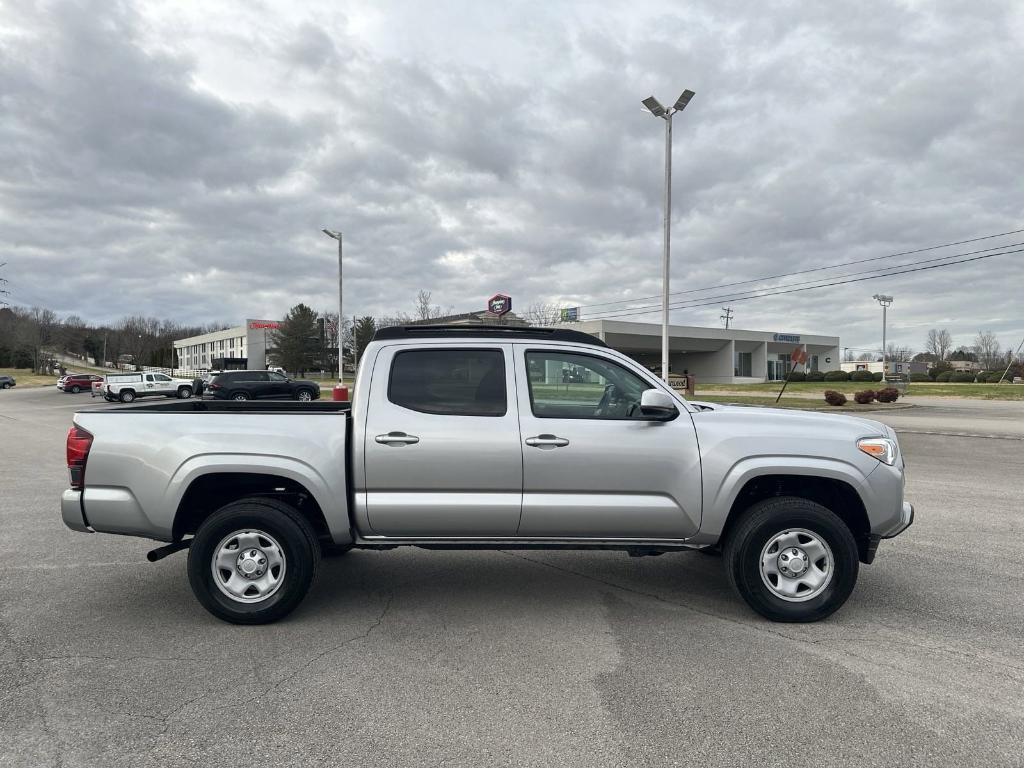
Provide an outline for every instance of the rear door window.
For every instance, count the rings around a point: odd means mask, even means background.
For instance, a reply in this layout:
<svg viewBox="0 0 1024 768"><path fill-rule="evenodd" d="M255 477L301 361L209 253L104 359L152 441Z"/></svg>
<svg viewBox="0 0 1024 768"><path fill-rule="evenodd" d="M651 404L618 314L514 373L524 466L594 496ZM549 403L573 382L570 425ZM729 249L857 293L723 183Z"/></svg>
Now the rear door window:
<svg viewBox="0 0 1024 768"><path fill-rule="evenodd" d="M501 417L507 413L507 393L504 352L496 349L437 349L433 350L411 350L398 352L392 362L388 390L388 400L399 406L427 414Z"/></svg>

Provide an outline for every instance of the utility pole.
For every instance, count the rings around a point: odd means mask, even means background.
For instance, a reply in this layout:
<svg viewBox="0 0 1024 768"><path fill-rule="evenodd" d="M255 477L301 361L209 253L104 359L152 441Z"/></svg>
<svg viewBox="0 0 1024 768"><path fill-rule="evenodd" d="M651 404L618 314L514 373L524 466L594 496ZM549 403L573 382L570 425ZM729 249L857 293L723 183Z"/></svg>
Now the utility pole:
<svg viewBox="0 0 1024 768"><path fill-rule="evenodd" d="M730 322L733 315L733 311L730 306L729 308L723 308L723 312L726 314L721 315L720 318L725 321L725 327L727 331L730 326Z"/></svg>
<svg viewBox="0 0 1024 768"><path fill-rule="evenodd" d="M1024 348L1024 338L1014 354L1010 356L1010 359L1006 368L998 383L1001 384L1006 377L1010 368L1013 364L1014 358L1020 354L1022 348Z"/></svg>
<svg viewBox="0 0 1024 768"><path fill-rule="evenodd" d="M680 112L685 108L694 95L693 91L686 89L680 96L671 109L666 109L653 95L641 101L645 108L655 116L665 120L665 162L663 270L662 303L662 378L667 383L669 378L669 297L670 263L671 207L672 122L672 118L675 113Z"/></svg>
<svg viewBox="0 0 1024 768"><path fill-rule="evenodd" d="M882 346L883 358L883 381L885 380L887 356L886 343L886 331L887 309L893 302L893 297L886 295L876 294L872 297L882 306L883 310Z"/></svg>
<svg viewBox="0 0 1024 768"><path fill-rule="evenodd" d="M343 248L343 236L341 231L334 231L326 229L322 230L324 234L338 241L338 288L339 310L338 355L338 384L341 385L343 380L343 343L341 331L341 321L343 317L343 272L342 268Z"/></svg>

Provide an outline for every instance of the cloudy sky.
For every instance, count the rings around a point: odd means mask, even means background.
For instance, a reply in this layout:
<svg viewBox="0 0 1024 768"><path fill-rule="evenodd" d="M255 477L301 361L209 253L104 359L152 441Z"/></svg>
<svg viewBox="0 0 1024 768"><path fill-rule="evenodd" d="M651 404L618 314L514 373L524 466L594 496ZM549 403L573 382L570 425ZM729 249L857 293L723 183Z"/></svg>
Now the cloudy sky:
<svg viewBox="0 0 1024 768"><path fill-rule="evenodd" d="M583 306L584 318L643 311L660 290L663 123L643 111L639 100L653 93L669 104L686 87L698 94L675 122L672 290L684 292L1024 228L1024 5L1016 1L759 3L726 0L647 2L314 1L158 2L0 0L0 256L13 305L40 305L100 322L134 312L202 323L279 316L299 300L325 310L336 303L336 246L318 231L325 226L345 231L345 314L408 312L419 289L459 311L481 308L490 293L508 292L519 309L537 301ZM893 341L921 348L928 327L948 326L957 343L970 343L978 329L992 329L1006 348L1024 336L1024 252L946 268L732 304L738 328L839 333L845 346L878 347L880 312L870 297L881 290L897 297L890 315ZM742 287L746 290L1017 243L1023 234ZM724 290L682 294L676 301L713 305L674 310L674 323L718 325ZM657 312L629 318L658 322Z"/></svg>

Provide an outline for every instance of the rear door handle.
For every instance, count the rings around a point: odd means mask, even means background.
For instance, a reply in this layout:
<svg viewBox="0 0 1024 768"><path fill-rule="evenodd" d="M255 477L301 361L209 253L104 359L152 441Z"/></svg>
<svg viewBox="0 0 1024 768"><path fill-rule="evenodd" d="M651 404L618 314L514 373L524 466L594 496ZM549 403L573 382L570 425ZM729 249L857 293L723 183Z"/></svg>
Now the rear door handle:
<svg viewBox="0 0 1024 768"><path fill-rule="evenodd" d="M382 444L393 444L397 445L410 444L414 444L420 442L417 436L408 435L403 432L394 431L386 434L376 435L375 442Z"/></svg>
<svg viewBox="0 0 1024 768"><path fill-rule="evenodd" d="M563 447L569 445L569 440L549 434L543 434L538 436L532 437L525 440L526 445L533 447Z"/></svg>

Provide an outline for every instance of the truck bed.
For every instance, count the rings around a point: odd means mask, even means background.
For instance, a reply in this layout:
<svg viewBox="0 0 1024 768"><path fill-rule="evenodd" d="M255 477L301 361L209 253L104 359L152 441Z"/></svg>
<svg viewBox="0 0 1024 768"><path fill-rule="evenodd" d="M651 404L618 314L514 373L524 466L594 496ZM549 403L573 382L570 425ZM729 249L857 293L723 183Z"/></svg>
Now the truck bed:
<svg viewBox="0 0 1024 768"><path fill-rule="evenodd" d="M254 400L244 401L191 399L193 400L174 400L116 407L99 407L84 409L78 413L132 413L147 412L170 413L197 413L201 412L224 413L270 413L274 414L297 413L330 413L347 412L351 410L351 403L346 401L320 401L302 402L291 400Z"/></svg>

